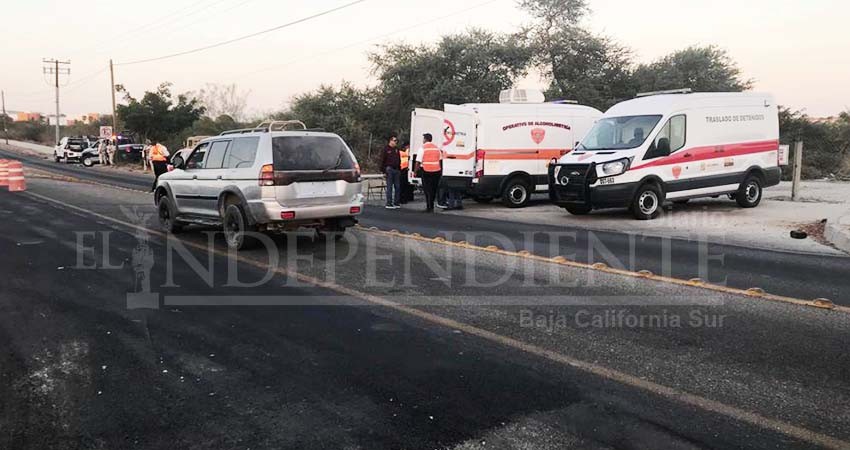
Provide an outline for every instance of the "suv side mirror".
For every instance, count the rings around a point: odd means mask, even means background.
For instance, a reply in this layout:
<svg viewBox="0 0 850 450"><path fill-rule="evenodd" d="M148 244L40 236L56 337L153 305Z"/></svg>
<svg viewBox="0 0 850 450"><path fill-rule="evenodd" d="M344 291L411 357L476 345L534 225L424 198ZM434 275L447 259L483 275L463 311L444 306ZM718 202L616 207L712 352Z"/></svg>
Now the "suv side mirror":
<svg viewBox="0 0 850 450"><path fill-rule="evenodd" d="M172 160L171 165L176 169L183 169L185 165L185 161L184 161L182 156L180 155L176 155Z"/></svg>

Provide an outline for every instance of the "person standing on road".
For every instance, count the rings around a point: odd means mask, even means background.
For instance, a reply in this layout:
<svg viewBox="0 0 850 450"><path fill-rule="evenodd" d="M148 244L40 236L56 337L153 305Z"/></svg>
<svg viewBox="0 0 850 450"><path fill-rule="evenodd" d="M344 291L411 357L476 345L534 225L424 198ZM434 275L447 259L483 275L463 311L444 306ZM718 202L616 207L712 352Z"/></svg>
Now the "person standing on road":
<svg viewBox="0 0 850 450"><path fill-rule="evenodd" d="M106 165L108 162L108 152L107 154L108 140L106 139L101 139L98 143L98 149L99 163L102 165Z"/></svg>
<svg viewBox="0 0 850 450"><path fill-rule="evenodd" d="M433 136L429 133L423 134L423 148L421 153L422 157L421 162L417 161L416 173L421 173L421 177L426 198L426 208L425 212L433 212L435 200L442 172L442 151L433 142Z"/></svg>
<svg viewBox="0 0 850 450"><path fill-rule="evenodd" d="M413 187L409 180L409 175L410 147L409 143L406 143L400 152L401 168L401 205L405 204L413 200Z"/></svg>
<svg viewBox="0 0 850 450"><path fill-rule="evenodd" d="M398 147L398 137L392 134L388 140L388 144L382 155L381 167L383 172L386 176L386 209L400 209L401 167L401 159Z"/></svg>
<svg viewBox="0 0 850 450"><path fill-rule="evenodd" d="M167 172L168 170L168 164L167 164L169 153L167 148L158 141L154 145L150 147L150 158L155 177L151 190L152 193L156 188L159 176Z"/></svg>
<svg viewBox="0 0 850 450"><path fill-rule="evenodd" d="M110 139L107 145L107 164L111 166L115 163L115 154L117 150L116 144L114 139Z"/></svg>

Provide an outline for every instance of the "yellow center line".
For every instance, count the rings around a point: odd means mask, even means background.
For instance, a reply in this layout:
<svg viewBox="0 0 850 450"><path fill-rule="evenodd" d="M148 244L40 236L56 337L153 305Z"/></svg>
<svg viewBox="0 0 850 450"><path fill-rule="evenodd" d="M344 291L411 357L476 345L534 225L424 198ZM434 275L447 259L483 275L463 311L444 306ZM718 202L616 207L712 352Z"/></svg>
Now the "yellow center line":
<svg viewBox="0 0 850 450"><path fill-rule="evenodd" d="M850 449L850 441L845 441L779 420L768 418L752 412L640 378L623 372L585 361L551 350L432 313L310 276L277 267L273 270L279 275L294 277L302 282L335 291L339 293L418 318L427 322L457 330L509 348L533 355L613 381L649 392L663 398L701 409L768 430L775 431L798 440L830 449ZM134 224L32 192L24 194L79 213L92 216L130 229L143 231L167 239L167 233ZM266 263L242 256L237 256L238 260L263 270L269 269ZM211 251L208 247L194 242L181 240L181 243L203 251ZM213 249L216 255L230 257L229 252Z"/></svg>

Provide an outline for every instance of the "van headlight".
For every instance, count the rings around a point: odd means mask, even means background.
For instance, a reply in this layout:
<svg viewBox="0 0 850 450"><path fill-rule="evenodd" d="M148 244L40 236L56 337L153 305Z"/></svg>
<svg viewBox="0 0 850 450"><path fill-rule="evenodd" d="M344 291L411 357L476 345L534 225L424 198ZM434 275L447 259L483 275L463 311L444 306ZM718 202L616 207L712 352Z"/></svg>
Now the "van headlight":
<svg viewBox="0 0 850 450"><path fill-rule="evenodd" d="M603 164L601 167L601 176L614 176L622 174L628 170L631 159L625 158L624 159L618 160Z"/></svg>

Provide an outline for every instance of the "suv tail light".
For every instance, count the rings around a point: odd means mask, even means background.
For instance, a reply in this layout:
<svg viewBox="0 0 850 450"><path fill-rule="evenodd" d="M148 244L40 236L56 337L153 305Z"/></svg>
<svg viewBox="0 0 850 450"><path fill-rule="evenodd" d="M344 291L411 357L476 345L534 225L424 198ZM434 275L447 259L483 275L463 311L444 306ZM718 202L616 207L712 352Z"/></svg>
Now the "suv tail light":
<svg viewBox="0 0 850 450"><path fill-rule="evenodd" d="M275 186L275 179L274 166L270 164L262 166L259 176L259 186Z"/></svg>
<svg viewBox="0 0 850 450"><path fill-rule="evenodd" d="M482 150L476 150L476 167L475 178L480 178L484 176L484 165L486 154L486 152Z"/></svg>

